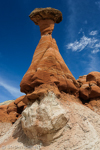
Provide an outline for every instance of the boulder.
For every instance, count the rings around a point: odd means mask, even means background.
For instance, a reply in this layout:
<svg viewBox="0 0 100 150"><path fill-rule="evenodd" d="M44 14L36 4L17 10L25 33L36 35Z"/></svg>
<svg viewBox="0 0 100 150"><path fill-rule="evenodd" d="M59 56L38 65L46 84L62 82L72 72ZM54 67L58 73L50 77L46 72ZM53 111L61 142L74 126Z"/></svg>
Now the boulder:
<svg viewBox="0 0 100 150"><path fill-rule="evenodd" d="M49 19L54 21L54 23L58 23L62 21L62 15L61 11L58 10L50 7L46 7L48 8L37 8L33 10L29 16L32 21L37 25L38 25L38 24L41 20L45 20Z"/></svg>
<svg viewBox="0 0 100 150"><path fill-rule="evenodd" d="M91 72L87 75L86 80L87 81L96 81L97 85L100 86L100 72Z"/></svg>
<svg viewBox="0 0 100 150"><path fill-rule="evenodd" d="M86 82L86 75L82 75L84 76L79 76L78 80L77 78L77 81L81 87L83 83L84 85Z"/></svg>
<svg viewBox="0 0 100 150"><path fill-rule="evenodd" d="M79 96L82 100L86 100L91 101L91 99L100 97L100 86L99 88L100 73L98 72L91 72L86 76L84 77L84 76L80 78L79 76L79 79L77 81L81 83L80 86L81 86L79 90ZM84 79L85 78L87 80L82 83L80 79Z"/></svg>
<svg viewBox="0 0 100 150"><path fill-rule="evenodd" d="M26 105L23 101L20 101L17 106L18 108L23 107Z"/></svg>
<svg viewBox="0 0 100 150"><path fill-rule="evenodd" d="M40 140L43 142L47 142L45 143L51 142L54 138L58 138L55 135L57 131L62 129L66 124L67 123L69 118L68 117L68 113L67 115L68 109L67 110L62 106L57 98L54 93L49 92L48 95L43 98L40 102L38 101L36 101L31 105L24 110L22 114L22 120L21 118L22 127L24 131L24 132L30 139L34 139L35 142L39 142L37 141Z"/></svg>
<svg viewBox="0 0 100 150"><path fill-rule="evenodd" d="M80 87L79 92L79 97L84 100L88 100L89 99L90 89L89 83L85 83L87 84L84 84Z"/></svg>
<svg viewBox="0 0 100 150"><path fill-rule="evenodd" d="M91 98L95 98L100 97L100 87L96 86L91 86L91 89L89 97Z"/></svg>
<svg viewBox="0 0 100 150"><path fill-rule="evenodd" d="M25 97L25 95L24 95L20 97L15 100L14 103L16 106L21 100L22 102Z"/></svg>

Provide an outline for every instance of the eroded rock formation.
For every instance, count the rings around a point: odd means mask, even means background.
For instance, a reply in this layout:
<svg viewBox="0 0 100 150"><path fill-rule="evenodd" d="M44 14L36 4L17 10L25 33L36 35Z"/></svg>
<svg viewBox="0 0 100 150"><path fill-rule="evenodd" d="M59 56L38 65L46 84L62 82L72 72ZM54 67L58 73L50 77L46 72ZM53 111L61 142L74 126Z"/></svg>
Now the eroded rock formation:
<svg viewBox="0 0 100 150"><path fill-rule="evenodd" d="M79 77L80 78L76 81L78 81L80 85L79 94L80 99L82 100L84 104L97 113L100 114L100 72L91 72L87 75Z"/></svg>
<svg viewBox="0 0 100 150"><path fill-rule="evenodd" d="M26 96L22 96L16 99L16 100L11 102L10 104L6 105L0 105L0 122L8 122L13 124L13 122L14 124L16 120L20 117L21 117L21 115L22 111L26 108L27 104L27 100Z"/></svg>
<svg viewBox="0 0 100 150"><path fill-rule="evenodd" d="M62 106L57 98L54 93L50 92L49 92L47 96L46 96L39 102L40 101L36 101L29 107L28 107L24 110L22 114L22 118L21 123L22 121L22 127L25 133L29 138L34 139L34 142L37 143L41 140L41 141L46 143L50 142L54 139L57 138L57 134L56 136L57 131L62 129L66 124L67 123L69 118L68 117L68 113L67 115L68 110L67 110Z"/></svg>
<svg viewBox="0 0 100 150"><path fill-rule="evenodd" d="M80 91L79 89L80 94L79 95L81 99L83 99L84 102L91 100L91 99L100 97L100 72L90 72L86 77L86 75L78 78L80 79L76 80L79 82L80 86Z"/></svg>
<svg viewBox="0 0 100 150"><path fill-rule="evenodd" d="M40 20L44 20L49 19L55 22L56 23L58 23L62 21L62 14L59 10L49 7L45 8L37 8L33 10L29 16L32 21L33 21L37 26Z"/></svg>
<svg viewBox="0 0 100 150"><path fill-rule="evenodd" d="M0 105L0 149L4 144L7 150L10 149L9 146L14 149L16 147L20 149L24 149L47 150L76 150L89 150L100 150L100 72L92 72L87 75L82 76L76 81L72 74L66 65L64 61L59 52L55 39L52 38L52 32L54 28L54 23L59 23L62 19L62 13L58 10L51 8L40 8L34 10L30 15L30 19L37 25L39 25L41 34L41 38L33 56L32 62L28 70L24 76L20 84L21 91L25 93L26 95L20 97L13 101L7 105ZM12 128L10 123L13 124ZM7 133L7 131L10 127L10 129ZM3 128L4 125L6 129ZM4 123L8 122L7 124Z"/></svg>
<svg viewBox="0 0 100 150"><path fill-rule="evenodd" d="M31 93L32 93L33 96L35 92L36 94L36 88L40 86L41 84L44 86L43 84L46 84L58 87L59 91L63 91L71 93L77 93L79 85L66 65L64 61L59 52L55 39L52 38L52 35L51 35L54 28L54 23L58 23L62 20L62 16L61 12L55 9L49 8L45 8L47 9L36 9L30 14L30 18L35 24L39 25L41 34L41 38L38 45L36 49L33 57L32 62L28 70L24 76L20 84L21 90L21 92L23 92L27 94L27 95ZM31 98L29 99L32 99L32 95ZM37 94L38 96L38 91Z"/></svg>

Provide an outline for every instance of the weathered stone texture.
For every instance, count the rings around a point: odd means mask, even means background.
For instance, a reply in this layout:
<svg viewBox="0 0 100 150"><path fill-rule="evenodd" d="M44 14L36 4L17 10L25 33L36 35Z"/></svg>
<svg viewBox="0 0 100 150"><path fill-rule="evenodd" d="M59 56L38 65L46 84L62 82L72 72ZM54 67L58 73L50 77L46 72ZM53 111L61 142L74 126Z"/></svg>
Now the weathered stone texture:
<svg viewBox="0 0 100 150"><path fill-rule="evenodd" d="M33 10L29 16L32 21L34 21L35 24L38 25L38 22L41 20L50 19L54 21L56 23L58 23L62 21L62 15L61 11L58 10L50 7L46 7L48 8L37 8Z"/></svg>
<svg viewBox="0 0 100 150"><path fill-rule="evenodd" d="M49 35L47 36L42 36L40 41L35 51L32 62L28 70L24 76L20 84L21 90L21 91L27 93L25 94L32 92L30 91L34 91L35 87L40 85L43 84L50 84L55 83L58 87L61 90L74 92L78 90L77 89L78 84L70 71L66 65L64 61L59 52L58 48L56 44L56 41Z"/></svg>
<svg viewBox="0 0 100 150"><path fill-rule="evenodd" d="M25 133L29 138L34 139L35 142L39 142L37 141L40 140L44 142L51 142L54 138L55 137L57 138L56 133L57 131L62 129L66 124L68 121L68 114L67 116L68 108L67 110L61 106L59 100L57 102L57 96L56 98L55 94L50 92L49 94L42 99L41 100L39 104L39 101L35 101L32 105L28 106L23 112L22 115L21 124L22 122L22 127Z"/></svg>

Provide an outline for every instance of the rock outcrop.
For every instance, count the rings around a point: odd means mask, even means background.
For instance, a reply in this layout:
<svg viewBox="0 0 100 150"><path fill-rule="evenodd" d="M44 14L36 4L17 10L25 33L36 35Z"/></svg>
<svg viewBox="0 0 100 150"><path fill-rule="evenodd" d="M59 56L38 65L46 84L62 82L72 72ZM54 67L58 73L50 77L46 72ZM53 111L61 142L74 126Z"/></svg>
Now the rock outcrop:
<svg viewBox="0 0 100 150"><path fill-rule="evenodd" d="M32 105L28 107L23 111L22 116L21 123L22 121L22 127L25 133L29 138L35 140L33 141L38 143L41 139L41 141L46 143L50 142L55 138L53 137L57 138L57 137L56 133L64 127L68 121L68 115L67 112L69 111L62 107L59 101L55 95L55 94L50 92L49 94L42 99L41 100L39 104L39 101L35 101Z"/></svg>
<svg viewBox="0 0 100 150"><path fill-rule="evenodd" d="M82 77L78 77L80 78L76 81L79 82L80 86L79 92L79 96L84 102L84 103L91 100L92 99L100 97L100 72L90 72L86 77L86 75Z"/></svg>
<svg viewBox="0 0 100 150"><path fill-rule="evenodd" d="M22 111L26 108L27 104L28 104L26 100L26 96L22 96L16 99L16 100L11 102L7 105L0 105L0 122L5 123L3 122L13 123L11 124L15 123L16 120L20 117L21 117L21 115Z"/></svg>
<svg viewBox="0 0 100 150"><path fill-rule="evenodd" d="M97 113L100 114L100 72L90 72L89 74L81 77L78 77L80 78L76 81L79 82L80 86L79 92L79 96L83 103L88 107Z"/></svg>

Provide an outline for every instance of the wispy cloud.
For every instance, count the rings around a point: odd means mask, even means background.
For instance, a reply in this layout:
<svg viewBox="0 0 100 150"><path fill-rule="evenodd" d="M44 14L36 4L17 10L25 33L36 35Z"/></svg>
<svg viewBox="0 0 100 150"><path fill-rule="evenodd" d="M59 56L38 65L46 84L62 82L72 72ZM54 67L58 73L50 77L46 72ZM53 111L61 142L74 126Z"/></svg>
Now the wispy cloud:
<svg viewBox="0 0 100 150"><path fill-rule="evenodd" d="M98 41L98 39L97 39L93 37L94 38L89 38L84 35L83 36L78 42L77 40L73 43L71 43L67 44L67 49L71 49L72 51L76 51L80 52L81 51L87 46L90 48L94 48L95 47L95 43L99 42Z"/></svg>
<svg viewBox="0 0 100 150"><path fill-rule="evenodd" d="M94 3L97 5L100 9L100 1L98 1Z"/></svg>
<svg viewBox="0 0 100 150"><path fill-rule="evenodd" d="M5 89L15 98L17 98L23 95L20 91L20 88L19 88L15 85L10 84L13 82L8 81L8 80L1 77L0 78L0 86ZM0 94L1 95L3 96L3 93Z"/></svg>
<svg viewBox="0 0 100 150"><path fill-rule="evenodd" d="M100 42L95 45L96 48L100 48Z"/></svg>
<svg viewBox="0 0 100 150"><path fill-rule="evenodd" d="M98 31L94 30L96 31L91 31L89 34L89 36L91 35L93 37L89 37L86 36L85 35L82 29L82 27L78 33L79 35L82 31L83 32L83 36L81 37L79 41L77 39L75 42L71 43L69 43L66 45L67 49L72 49L70 50L79 52L85 49L85 48L89 48L90 52L94 54L99 52L100 50L100 41L96 36L98 33Z"/></svg>
<svg viewBox="0 0 100 150"><path fill-rule="evenodd" d="M98 34L98 32L96 31L92 31L88 34L90 35L94 35L93 36Z"/></svg>
<svg viewBox="0 0 100 150"><path fill-rule="evenodd" d="M86 57L87 57L85 61L87 65L86 64L85 71L84 70L85 74L87 74L92 71L100 71L99 67L100 65L100 61L98 57L97 53L100 52L100 41L97 35L98 33L98 31L94 30L96 31L92 31L90 32L88 37L86 36L85 35L82 28L81 28L79 32L80 33L78 34L83 33L83 36L79 39L81 40L76 40L75 42L67 44L66 46L68 50L69 49L73 51L71 52L75 51L73 52L79 52L87 48L88 48L90 52L89 53L85 53L87 54Z"/></svg>
<svg viewBox="0 0 100 150"><path fill-rule="evenodd" d="M92 51L93 54L98 53L100 50L98 49L96 49Z"/></svg>

